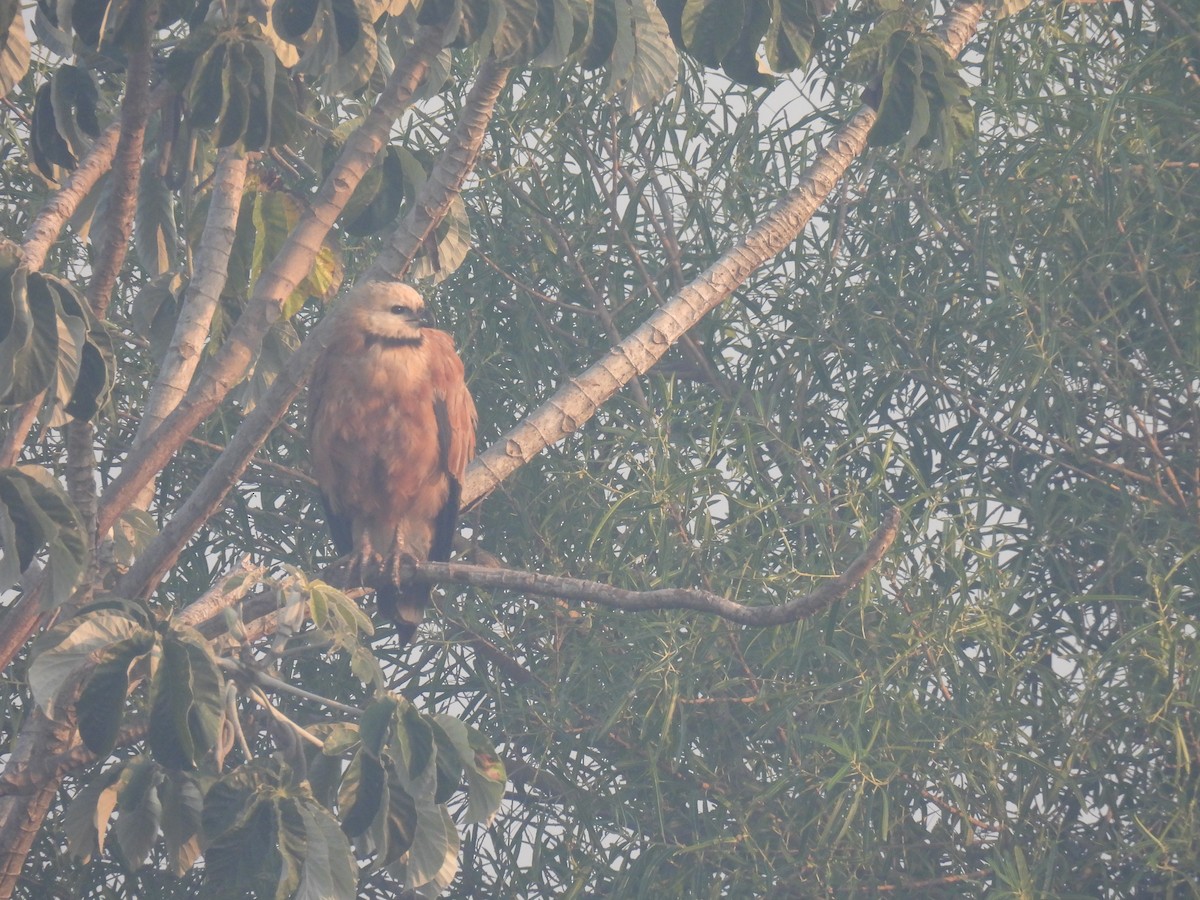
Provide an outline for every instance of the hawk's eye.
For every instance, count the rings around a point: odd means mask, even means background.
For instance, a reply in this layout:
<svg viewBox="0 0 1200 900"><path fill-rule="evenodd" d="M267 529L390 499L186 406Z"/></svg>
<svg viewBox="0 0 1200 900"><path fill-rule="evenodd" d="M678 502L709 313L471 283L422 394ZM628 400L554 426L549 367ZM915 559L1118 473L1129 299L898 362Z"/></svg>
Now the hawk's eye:
<svg viewBox="0 0 1200 900"><path fill-rule="evenodd" d="M399 304L392 306L390 312L396 315L411 315L413 311L411 307Z"/></svg>

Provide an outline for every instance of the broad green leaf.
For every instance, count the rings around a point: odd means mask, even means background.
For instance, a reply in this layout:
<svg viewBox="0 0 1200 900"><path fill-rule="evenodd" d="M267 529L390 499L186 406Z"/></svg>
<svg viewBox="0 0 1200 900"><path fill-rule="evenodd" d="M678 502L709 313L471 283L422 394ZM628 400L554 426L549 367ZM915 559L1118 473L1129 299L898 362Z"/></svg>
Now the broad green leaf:
<svg viewBox="0 0 1200 900"><path fill-rule="evenodd" d="M410 704L399 709L399 715L394 719L393 738L390 747L398 764L397 775L402 786L419 803L431 801L436 789L436 748L433 731L429 722Z"/></svg>
<svg viewBox="0 0 1200 900"><path fill-rule="evenodd" d="M154 642L154 632L145 631L105 649L105 657L87 678L76 706L79 732L84 744L98 756L102 758L108 755L114 747L124 716L132 666L152 649Z"/></svg>
<svg viewBox="0 0 1200 900"><path fill-rule="evenodd" d="M378 758L361 748L347 768L339 790L338 805L342 813L341 827L352 837L362 834L370 827L384 807L387 779L386 771Z"/></svg>
<svg viewBox="0 0 1200 900"><path fill-rule="evenodd" d="M299 803L299 811L303 817L306 845L299 888L295 895L295 900L327 900L331 898L343 898L351 900L357 896L358 868L349 843L337 820L325 809L317 803Z"/></svg>
<svg viewBox="0 0 1200 900"><path fill-rule="evenodd" d="M405 884L410 891L430 885L438 890L445 890L457 874L460 843L456 828L445 807L431 804L418 804L416 808L417 825L413 843L404 859Z"/></svg>
<svg viewBox="0 0 1200 900"><path fill-rule="evenodd" d="M492 54L502 63L510 65L526 62L539 54L553 37L553 25L554 7L552 0L503 0L505 13L502 21L492 35Z"/></svg>
<svg viewBox="0 0 1200 900"><path fill-rule="evenodd" d="M169 348L179 313L186 282L178 273L168 272L147 282L134 297L132 308L132 321L134 332L149 340L153 356L159 361Z"/></svg>
<svg viewBox="0 0 1200 900"><path fill-rule="evenodd" d="M783 72L805 66L811 58L818 33L818 21L816 13L809 0L772 0L771 23L766 36L765 43L768 61L775 72Z"/></svg>
<svg viewBox="0 0 1200 900"><path fill-rule="evenodd" d="M213 842L245 826L256 802L260 797L272 794L281 783L279 764L270 759L257 759L235 769L212 784L204 795L202 818L202 828L207 841Z"/></svg>
<svg viewBox="0 0 1200 900"><path fill-rule="evenodd" d="M46 580L42 601L43 609L55 609L68 599L85 570L89 554L76 510L57 481L51 474L37 466L22 466L15 469L0 470L0 503L5 504L7 514L14 524L18 538L17 549L25 561L22 572L30 560L23 553L46 551L47 555Z"/></svg>
<svg viewBox="0 0 1200 900"><path fill-rule="evenodd" d="M163 778L162 770L150 759L143 756L129 762L122 773L118 797L118 814L115 829L115 834L121 853L129 865L135 869L143 865L157 838L162 809L156 788Z"/></svg>
<svg viewBox="0 0 1200 900"><path fill-rule="evenodd" d="M177 877L182 877L191 867L200 854L201 817L204 806L204 798L200 787L191 776L181 773L166 773L166 778L157 786L162 809L161 824L170 871Z"/></svg>
<svg viewBox="0 0 1200 900"><path fill-rule="evenodd" d="M154 518L144 511L132 508L122 514L113 530L114 556L119 565L128 567L151 539L158 535L158 528Z"/></svg>
<svg viewBox="0 0 1200 900"><path fill-rule="evenodd" d="M64 64L55 73L51 81L51 101L57 131L66 142L72 155L77 159L83 156L93 140L100 136L101 130L97 115L99 93L93 75L82 67Z"/></svg>
<svg viewBox="0 0 1200 900"><path fill-rule="evenodd" d="M617 20L616 5L625 0L594 0L592 8L592 18L587 45L581 63L585 69L595 69L610 63L616 47L617 33Z"/></svg>
<svg viewBox="0 0 1200 900"><path fill-rule="evenodd" d="M503 796L507 778L504 767L494 748L481 733L457 719L440 713L432 718L457 754L466 774L468 795L467 820L471 822L490 822L498 809Z"/></svg>
<svg viewBox="0 0 1200 900"><path fill-rule="evenodd" d="M240 819L240 827L210 838L204 852L205 898L275 897L284 863L279 847L277 808L274 803L255 794L248 797ZM208 835L208 800L206 795L205 816L205 834Z"/></svg>
<svg viewBox="0 0 1200 900"><path fill-rule="evenodd" d="M109 820L117 801L119 787L117 783L126 765L121 763L96 774L82 786L65 810L62 826L67 842L67 852L85 864L102 851Z"/></svg>
<svg viewBox="0 0 1200 900"><path fill-rule="evenodd" d="M307 838L304 818L296 801L292 797L280 796L272 799L276 811L278 846L282 864L274 895L275 900L285 900L294 894L301 881L301 874L307 854Z"/></svg>
<svg viewBox="0 0 1200 900"><path fill-rule="evenodd" d="M709 66L717 66L734 45L741 33L745 11L745 0L687 0L682 11L681 31L686 49L699 61Z"/></svg>
<svg viewBox="0 0 1200 900"><path fill-rule="evenodd" d="M89 320L83 314L81 305L66 286L55 283L44 277L35 274L29 281L32 286L36 280L39 293L44 291L55 311L57 326L57 349L55 374L47 390L39 418L49 427L60 427L68 421L65 409L78 381L88 332Z"/></svg>
<svg viewBox="0 0 1200 900"><path fill-rule="evenodd" d="M151 706L148 742L155 759L168 768L190 770L216 742L224 710L223 679L207 644L194 630L177 626L168 631L162 642L162 661L154 675L151 687Z"/></svg>
<svg viewBox="0 0 1200 900"><path fill-rule="evenodd" d="M50 182L56 183L62 180L64 170L74 169L76 159L67 143L58 130L53 107L51 83L45 82L35 94L30 126L29 149L32 160L37 170Z"/></svg>
<svg viewBox="0 0 1200 900"><path fill-rule="evenodd" d="M436 243L436 255L428 253L424 247L417 254L409 271L409 277L414 280L432 279L434 283L439 283L451 275L465 260L472 246L472 239L470 223L465 203L458 194L451 198L449 210L438 226L433 238Z"/></svg>
<svg viewBox="0 0 1200 900"><path fill-rule="evenodd" d="M741 31L733 45L722 57L721 67L725 74L738 83L750 87L770 87L774 81L759 55L759 49L771 23L771 5L766 2L748 2L745 7L745 14Z"/></svg>
<svg viewBox="0 0 1200 900"><path fill-rule="evenodd" d="M74 675L103 658L104 652L128 639L144 634L145 630L137 621L123 614L101 610L74 618L57 626L43 638L45 644L58 641L35 655L28 674L30 688L35 700L49 718L57 719L59 711L57 705L59 692Z"/></svg>
<svg viewBox="0 0 1200 900"><path fill-rule="evenodd" d="M551 13L552 21L548 29L547 40L543 48L529 64L533 67L557 67L563 64L577 48L576 41L577 29L581 23L576 20L576 5L570 0L553 0Z"/></svg>
<svg viewBox="0 0 1200 900"><path fill-rule="evenodd" d="M7 389L0 402L4 404L17 404L27 402L51 387L58 365L58 320L54 299L43 278L38 273L31 273L27 279L21 271L12 281L12 301L14 305L14 327L10 335L13 341L6 340L0 347L0 357L5 358L6 366L13 365L11 381L5 385ZM28 330L15 324L21 318L26 318Z"/></svg>

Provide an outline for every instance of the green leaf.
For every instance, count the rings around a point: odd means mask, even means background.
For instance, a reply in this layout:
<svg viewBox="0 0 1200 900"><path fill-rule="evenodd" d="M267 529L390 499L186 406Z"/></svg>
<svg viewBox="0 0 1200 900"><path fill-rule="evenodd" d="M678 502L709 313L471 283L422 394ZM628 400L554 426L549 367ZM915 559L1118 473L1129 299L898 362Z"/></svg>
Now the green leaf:
<svg viewBox="0 0 1200 900"><path fill-rule="evenodd" d="M239 827L210 840L204 852L205 898L241 898L246 896L275 897L284 861L279 849L278 821L276 805L257 795L249 795L241 812ZM205 834L208 835L208 798L206 794L205 815Z"/></svg>
<svg viewBox="0 0 1200 900"><path fill-rule="evenodd" d="M681 32L685 47L700 62L709 66L717 66L734 45L741 33L745 11L745 0L687 0L682 11Z"/></svg>
<svg viewBox="0 0 1200 900"><path fill-rule="evenodd" d="M307 853L307 846L305 822L296 802L292 798L278 797L273 800L277 819L279 852L282 862L279 878L274 893L275 900L285 900L294 894L301 881L301 873Z"/></svg>
<svg viewBox="0 0 1200 900"><path fill-rule="evenodd" d="M54 74L51 81L51 99L56 128L67 144L72 155L77 159L83 156L94 138L99 137L101 130L97 115L100 96L91 72L77 66L64 64Z"/></svg>
<svg viewBox="0 0 1200 900"><path fill-rule="evenodd" d="M772 15L765 42L768 61L775 72L784 72L803 67L810 59L819 34L819 23L817 15L809 0L772 0Z"/></svg>
<svg viewBox="0 0 1200 900"><path fill-rule="evenodd" d="M132 323L134 332L149 340L153 356L159 361L165 353L173 335L186 283L178 273L166 273L147 282L135 296L132 305Z"/></svg>
<svg viewBox="0 0 1200 900"><path fill-rule="evenodd" d="M57 167L69 170L75 167L76 159L66 141L58 131L53 105L51 84L48 82L41 85L35 96L30 128L30 152L34 163L43 176L53 182L61 181L61 174Z"/></svg>
<svg viewBox="0 0 1200 900"><path fill-rule="evenodd" d="M70 680L84 669L107 658L107 652L134 638L143 638L148 632L138 621L122 613L106 610L97 610L76 617L58 625L39 640L28 674L29 686L35 700L49 718L56 719L58 713L57 704L59 693Z"/></svg>
<svg viewBox="0 0 1200 900"><path fill-rule="evenodd" d="M409 271L409 278L415 280L432 279L434 283L439 283L449 277L465 260L472 246L472 237L469 219L465 203L460 195L453 195L447 213L436 229L434 239L437 253L429 253L424 245L415 257Z"/></svg>
<svg viewBox="0 0 1200 900"><path fill-rule="evenodd" d="M236 42L229 47L226 64L222 72L222 88L224 100L221 110L216 142L218 148L228 147L242 139L247 127L251 113L249 83L252 75L243 45Z"/></svg>
<svg viewBox="0 0 1200 900"><path fill-rule="evenodd" d="M603 66L610 61L615 49L617 31L616 4L624 0L594 0L588 43L581 62L584 69L594 69Z"/></svg>
<svg viewBox="0 0 1200 900"><path fill-rule="evenodd" d="M503 764L490 742L479 731L448 715L440 714L433 717L436 726L455 751L467 777L468 799L467 820L471 822L490 822L498 809L503 796L507 777Z"/></svg>
<svg viewBox="0 0 1200 900"><path fill-rule="evenodd" d="M55 479L43 470L30 466L0 470L0 502L6 518L4 527L12 523L12 533L7 535L3 551L5 573L24 572L38 552L47 551L46 584L42 602L44 608L52 610L66 601L85 570L88 557L88 551L75 509Z"/></svg>
<svg viewBox="0 0 1200 900"><path fill-rule="evenodd" d="M123 512L113 530L114 558L119 565L128 567L150 541L158 534L158 527L153 517L145 511L132 508Z"/></svg>
<svg viewBox="0 0 1200 900"><path fill-rule="evenodd" d="M113 354L111 340L103 325L98 323L95 329L88 332L88 337L83 346L77 377L63 411L76 420L89 420L95 418L109 401L113 385Z"/></svg>
<svg viewBox="0 0 1200 900"><path fill-rule="evenodd" d="M392 750L399 765L397 773L400 783L410 795L420 803L432 800L436 787L436 749L433 730L429 722L412 705L405 705L399 710L399 715L394 721Z"/></svg>
<svg viewBox="0 0 1200 900"><path fill-rule="evenodd" d="M122 854L129 865L135 869L143 865L157 838L162 809L156 788L163 777L161 769L147 757L138 757L127 764L121 777L118 799L118 815L115 830L116 839Z"/></svg>
<svg viewBox="0 0 1200 900"><path fill-rule="evenodd" d="M185 774L168 772L158 788L162 809L161 824L170 871L177 877L182 877L191 867L200 854L201 817L204 805L203 793L194 778Z"/></svg>
<svg viewBox="0 0 1200 900"><path fill-rule="evenodd" d="M117 783L126 765L121 763L96 774L82 786L63 814L62 830L67 842L67 852L85 864L102 851L105 836L112 811L116 805L119 787Z"/></svg>
<svg viewBox="0 0 1200 900"><path fill-rule="evenodd" d="M361 748L347 768L339 791L338 804L342 812L342 827L349 836L361 835L372 825L383 806L387 780L386 771L378 758Z"/></svg>
<svg viewBox="0 0 1200 900"><path fill-rule="evenodd" d="M1 0L0 5L0 86L0 97L6 96L22 79L29 67L31 55L30 43L25 28L25 21L21 13L19 0Z"/></svg>
<svg viewBox="0 0 1200 900"><path fill-rule="evenodd" d="M224 710L223 680L207 644L194 630L177 626L168 631L162 642L162 660L155 673L151 689L151 707L148 742L155 759L168 768L191 770L216 742Z"/></svg>
<svg viewBox="0 0 1200 900"><path fill-rule="evenodd" d="M400 212L405 195L403 168L396 148L389 146L363 177L343 212L344 229L348 234L359 235L378 234L388 229L396 220Z"/></svg>
<svg viewBox="0 0 1200 900"><path fill-rule="evenodd" d="M615 0L616 24L616 37L610 69L609 90L620 93L624 106L630 114L662 97L675 83L678 77L678 57L665 22L653 0Z"/></svg>
<svg viewBox="0 0 1200 900"><path fill-rule="evenodd" d="M271 128L273 117L272 109L274 98L276 60L274 51L263 41L249 41L244 48L250 74L248 83L249 119L243 137L243 144L247 150L263 150L270 144Z"/></svg>
<svg viewBox="0 0 1200 900"><path fill-rule="evenodd" d="M406 886L409 890L415 890L429 886L438 891L448 888L457 872L460 844L458 833L445 807L419 803L416 808L417 820L415 836L406 856L404 869Z"/></svg>
<svg viewBox="0 0 1200 900"><path fill-rule="evenodd" d="M771 23L771 8L769 4L760 0L748 4L740 33L730 50L722 57L721 66L725 74L738 83L750 87L771 87L775 80L765 69L757 53Z"/></svg>
<svg viewBox="0 0 1200 900"><path fill-rule="evenodd" d="M200 55L188 87L187 94L190 111L189 122L195 127L205 127L215 125L225 104L225 70L227 54L227 46L223 43L216 43Z"/></svg>
<svg viewBox="0 0 1200 900"><path fill-rule="evenodd" d="M498 61L506 65L513 65L527 62L540 54L554 36L553 22L555 13L553 0L503 0L505 13L492 36L492 52Z"/></svg>
<svg viewBox="0 0 1200 900"><path fill-rule="evenodd" d="M577 35L581 25L586 29L586 9L580 14L580 5L568 0L554 0L551 13L552 21L548 26L542 25L547 31L547 39L543 48L530 62L531 67L559 67L576 51L586 35L586 31L581 35Z"/></svg>
<svg viewBox="0 0 1200 900"><path fill-rule="evenodd" d="M155 642L154 633L147 630L112 645L104 651L105 658L95 668L87 679L76 705L79 732L84 744L101 759L112 751L124 717L130 678L130 670L136 662L150 652Z"/></svg>
<svg viewBox="0 0 1200 900"><path fill-rule="evenodd" d="M309 802L298 805L303 819L306 846L302 864L300 885L293 900L326 900L330 898L343 898L351 900L357 896L358 867L349 843L337 820L325 809L318 804Z"/></svg>
<svg viewBox="0 0 1200 900"><path fill-rule="evenodd" d="M58 319L54 297L47 288L45 279L36 273L27 276L22 268L12 274L7 300L12 304L12 327L8 336L0 346L0 358L5 366L0 378L4 393L0 397L0 404L15 405L31 400L50 387L58 368Z"/></svg>

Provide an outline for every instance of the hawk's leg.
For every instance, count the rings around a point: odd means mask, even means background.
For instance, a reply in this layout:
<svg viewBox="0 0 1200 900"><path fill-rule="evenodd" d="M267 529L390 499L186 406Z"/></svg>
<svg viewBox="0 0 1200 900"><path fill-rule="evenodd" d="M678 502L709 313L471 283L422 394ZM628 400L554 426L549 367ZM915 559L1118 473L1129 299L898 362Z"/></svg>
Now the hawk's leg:
<svg viewBox="0 0 1200 900"><path fill-rule="evenodd" d="M357 549L348 556L347 576L349 580L356 580L360 583L366 584L370 581L370 577L380 570L380 560L373 546L368 532L364 529Z"/></svg>
<svg viewBox="0 0 1200 900"><path fill-rule="evenodd" d="M383 565L382 571L395 587L399 587L404 579L404 567L419 562L418 558L407 550L402 535L397 531L395 535L387 558Z"/></svg>

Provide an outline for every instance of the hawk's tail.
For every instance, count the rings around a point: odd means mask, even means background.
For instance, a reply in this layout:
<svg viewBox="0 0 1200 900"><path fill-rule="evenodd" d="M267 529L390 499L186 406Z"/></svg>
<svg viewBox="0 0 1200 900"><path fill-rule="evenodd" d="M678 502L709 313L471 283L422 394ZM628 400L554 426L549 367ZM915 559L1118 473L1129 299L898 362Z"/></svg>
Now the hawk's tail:
<svg viewBox="0 0 1200 900"><path fill-rule="evenodd" d="M381 613L391 621L395 623L400 640L400 646L405 646L410 642L417 628L423 619L423 611L428 606L430 597L430 587L426 584L415 584L401 589L388 582L378 586L376 590L376 602Z"/></svg>

